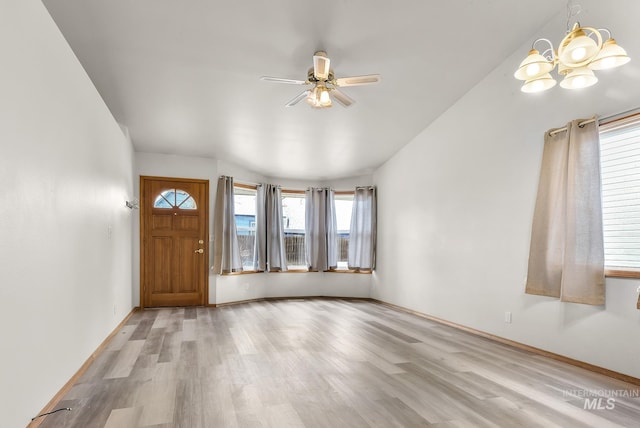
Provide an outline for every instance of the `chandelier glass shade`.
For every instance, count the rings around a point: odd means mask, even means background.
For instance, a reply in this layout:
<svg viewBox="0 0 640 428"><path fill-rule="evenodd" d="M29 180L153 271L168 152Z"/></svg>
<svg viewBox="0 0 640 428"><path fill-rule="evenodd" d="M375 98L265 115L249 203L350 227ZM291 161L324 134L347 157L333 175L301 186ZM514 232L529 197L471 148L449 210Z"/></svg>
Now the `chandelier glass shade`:
<svg viewBox="0 0 640 428"><path fill-rule="evenodd" d="M550 73L557 67L557 73L564 78L559 85L566 89L578 89L594 85L598 80L593 71L614 68L625 64L631 60L625 50L616 43L608 30L589 27L582 27L577 22L560 43L556 50L551 42L547 39L542 38L534 41L532 48L527 56L520 64L514 75L516 79L524 81L521 90L526 93L540 92L554 87L557 83ZM543 42L549 46L541 53L535 46ZM608 38L603 42L602 32L608 33Z"/></svg>

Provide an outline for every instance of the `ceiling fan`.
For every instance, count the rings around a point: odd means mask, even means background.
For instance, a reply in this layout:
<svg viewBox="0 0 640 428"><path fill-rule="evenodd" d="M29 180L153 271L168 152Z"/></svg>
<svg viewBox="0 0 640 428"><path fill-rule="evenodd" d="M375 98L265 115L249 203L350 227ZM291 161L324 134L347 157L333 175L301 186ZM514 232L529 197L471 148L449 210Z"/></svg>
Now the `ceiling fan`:
<svg viewBox="0 0 640 428"><path fill-rule="evenodd" d="M341 87L356 86L374 84L380 82L381 78L379 74L364 75L358 76L335 78L333 70L330 67L330 60L325 51L316 51L313 57L313 66L308 71L306 80L298 80L266 76L262 76L260 80L286 84L311 86L287 103L286 106L290 107L295 105L304 99L314 108L327 108L332 106L332 99L345 107L351 106L355 101L337 88Z"/></svg>

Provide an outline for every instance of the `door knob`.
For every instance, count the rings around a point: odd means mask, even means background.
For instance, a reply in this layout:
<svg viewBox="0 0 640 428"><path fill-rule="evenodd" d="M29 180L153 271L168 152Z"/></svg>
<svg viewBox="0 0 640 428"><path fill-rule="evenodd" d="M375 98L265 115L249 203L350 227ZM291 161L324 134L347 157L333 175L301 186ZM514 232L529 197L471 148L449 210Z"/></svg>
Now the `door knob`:
<svg viewBox="0 0 640 428"><path fill-rule="evenodd" d="M201 248L196 250L193 252L202 254L204 253L204 249Z"/></svg>

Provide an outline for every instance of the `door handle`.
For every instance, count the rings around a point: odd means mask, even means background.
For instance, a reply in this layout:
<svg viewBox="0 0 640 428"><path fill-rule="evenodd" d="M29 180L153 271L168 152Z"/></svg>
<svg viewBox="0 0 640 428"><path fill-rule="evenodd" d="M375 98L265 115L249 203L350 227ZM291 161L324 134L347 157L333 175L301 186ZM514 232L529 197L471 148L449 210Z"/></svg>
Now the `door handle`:
<svg viewBox="0 0 640 428"><path fill-rule="evenodd" d="M193 252L196 253L202 254L204 253L204 249L200 248L201 249L197 249Z"/></svg>

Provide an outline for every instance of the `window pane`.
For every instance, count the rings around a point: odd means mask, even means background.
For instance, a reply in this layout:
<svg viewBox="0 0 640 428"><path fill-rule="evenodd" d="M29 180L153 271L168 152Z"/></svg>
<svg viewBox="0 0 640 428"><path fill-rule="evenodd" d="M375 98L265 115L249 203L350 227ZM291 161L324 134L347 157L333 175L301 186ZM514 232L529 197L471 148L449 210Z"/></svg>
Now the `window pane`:
<svg viewBox="0 0 640 428"><path fill-rule="evenodd" d="M176 205L175 202L175 189L170 189L172 190L166 190L161 193L161 195L172 207Z"/></svg>
<svg viewBox="0 0 640 428"><path fill-rule="evenodd" d="M285 237L285 247L287 264L289 269L306 269L305 230L305 199L303 194L288 194L284 193L282 197L283 218Z"/></svg>
<svg viewBox="0 0 640 428"><path fill-rule="evenodd" d="M168 209L173 208L188 209L193 210L197 209L197 205L195 201L186 191L178 189L170 189L162 192L155 199L153 207L156 208L161 208Z"/></svg>
<svg viewBox="0 0 640 428"><path fill-rule="evenodd" d="M172 208L172 206L162 195L158 195L155 200L153 207L156 208Z"/></svg>
<svg viewBox="0 0 640 428"><path fill-rule="evenodd" d="M335 203L337 227L338 251L337 269L348 269L348 252L349 238L353 200L353 194L343 195L335 195Z"/></svg>
<svg viewBox="0 0 640 428"><path fill-rule="evenodd" d="M180 209L192 210L197 209L196 203L194 199L190 196L184 200L179 206Z"/></svg>
<svg viewBox="0 0 640 428"><path fill-rule="evenodd" d="M175 189L176 205L176 206L180 206L190 195L186 192L182 190L177 189L176 191Z"/></svg>
<svg viewBox="0 0 640 428"><path fill-rule="evenodd" d="M605 266L614 269L640 269L640 118L634 122L621 123L615 122L610 126L602 125L600 134L601 154L603 229L605 252Z"/></svg>
<svg viewBox="0 0 640 428"><path fill-rule="evenodd" d="M238 241L243 268L245 270L253 270L254 268L255 227L256 215L256 190L234 187L234 199L235 219Z"/></svg>

